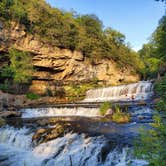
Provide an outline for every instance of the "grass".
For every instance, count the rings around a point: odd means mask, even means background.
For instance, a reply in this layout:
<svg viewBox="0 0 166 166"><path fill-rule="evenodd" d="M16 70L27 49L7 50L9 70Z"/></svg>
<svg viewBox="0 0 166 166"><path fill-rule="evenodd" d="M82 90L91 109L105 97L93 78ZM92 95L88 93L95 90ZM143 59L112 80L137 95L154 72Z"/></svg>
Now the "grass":
<svg viewBox="0 0 166 166"><path fill-rule="evenodd" d="M101 110L99 110L101 115L104 116L106 114L107 110L111 108L111 103L109 102L105 102L101 104L100 109Z"/></svg>
<svg viewBox="0 0 166 166"><path fill-rule="evenodd" d="M128 113L124 112L121 111L123 110L121 110L119 105L116 105L115 108L115 112L113 113L112 120L113 121L117 123L126 123L130 121L130 115Z"/></svg>
<svg viewBox="0 0 166 166"><path fill-rule="evenodd" d="M26 93L26 97L31 100L35 100L40 98L40 96L36 94L32 93L28 93L27 95Z"/></svg>

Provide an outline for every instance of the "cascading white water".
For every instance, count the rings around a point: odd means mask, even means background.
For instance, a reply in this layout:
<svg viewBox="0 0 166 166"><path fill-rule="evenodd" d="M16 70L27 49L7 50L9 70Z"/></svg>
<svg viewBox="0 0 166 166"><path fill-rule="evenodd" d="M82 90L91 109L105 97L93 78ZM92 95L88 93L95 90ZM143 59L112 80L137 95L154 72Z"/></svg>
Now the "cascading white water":
<svg viewBox="0 0 166 166"><path fill-rule="evenodd" d="M69 108L65 107L67 108L41 108L27 109L23 109L21 110L22 114L23 119L24 118L39 117L57 116L81 116L90 117L99 116L100 114L99 109L97 108L85 108L81 107Z"/></svg>
<svg viewBox="0 0 166 166"><path fill-rule="evenodd" d="M55 139L46 143L41 144L33 148L29 143L29 139L32 138L32 134L27 128L18 129L7 127L1 129L1 135L6 135L5 138L12 137L12 141L1 139L0 142L0 166L6 165L15 166L54 166L52 165L61 166L72 165L76 166L85 165L104 166L108 166L112 165L117 166L123 165L124 166L129 164L133 166L139 165L140 166L147 164L145 161L133 159L129 153L130 149L124 147L121 151L117 148L112 149L108 149L107 155L103 161L102 154L102 150L106 145L108 140L102 136L94 137L88 137L83 134L73 134L69 133L60 138ZM20 146L15 146L15 142L19 137ZM28 146L21 146L26 144ZM26 134L29 133L29 135Z"/></svg>
<svg viewBox="0 0 166 166"><path fill-rule="evenodd" d="M88 91L86 97L83 101L84 102L91 102L110 101L119 100L123 101L140 100L145 100L149 98L153 93L152 88L152 83L148 81L140 81L140 82L132 84L117 86L105 88L101 88ZM23 109L21 110L23 119L24 118L38 117L59 116L80 116L89 117L100 116L100 113L99 108L87 108L79 107L69 108L65 107L63 108L39 108Z"/></svg>
<svg viewBox="0 0 166 166"><path fill-rule="evenodd" d="M29 149L31 146L32 136L32 132L28 131L30 130L26 128L16 129L15 129L12 127L6 126L8 127L2 128L0 128L0 141L1 145L2 143L10 145L14 147L19 148Z"/></svg>
<svg viewBox="0 0 166 166"><path fill-rule="evenodd" d="M151 82L147 81L139 81L141 82L126 85L114 86L111 87L94 89L87 91L86 98L82 101L85 102L95 102L112 101L117 101L119 100L124 101L141 100L145 100L147 99L153 94L152 89L153 87Z"/></svg>

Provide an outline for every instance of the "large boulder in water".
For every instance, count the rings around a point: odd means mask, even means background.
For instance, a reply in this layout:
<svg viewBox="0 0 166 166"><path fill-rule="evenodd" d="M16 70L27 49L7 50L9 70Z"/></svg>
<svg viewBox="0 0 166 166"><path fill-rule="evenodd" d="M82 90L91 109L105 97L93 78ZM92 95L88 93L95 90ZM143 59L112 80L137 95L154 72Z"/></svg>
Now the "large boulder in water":
<svg viewBox="0 0 166 166"><path fill-rule="evenodd" d="M53 128L41 128L36 131L32 138L33 143L38 144L49 141L50 140L63 136L65 132L67 132L71 131L71 127L70 124L64 123L57 123L55 127Z"/></svg>

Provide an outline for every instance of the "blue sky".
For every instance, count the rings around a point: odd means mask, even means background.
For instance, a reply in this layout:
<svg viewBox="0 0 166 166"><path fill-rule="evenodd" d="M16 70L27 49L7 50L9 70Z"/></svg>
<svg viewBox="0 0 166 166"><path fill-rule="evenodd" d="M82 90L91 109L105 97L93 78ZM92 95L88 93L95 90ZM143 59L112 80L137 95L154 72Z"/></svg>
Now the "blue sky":
<svg viewBox="0 0 166 166"><path fill-rule="evenodd" d="M148 39L157 26L158 24L159 19L164 15L164 5L163 3L155 2L155 0L48 0L46 1L52 5L50 6L52 6L65 10L69 11L72 9L76 11L80 14L96 14L100 19L103 23L105 27L111 27L121 32L126 35L126 41L130 42L131 45L133 49L137 50L141 48L143 44L148 42Z"/></svg>

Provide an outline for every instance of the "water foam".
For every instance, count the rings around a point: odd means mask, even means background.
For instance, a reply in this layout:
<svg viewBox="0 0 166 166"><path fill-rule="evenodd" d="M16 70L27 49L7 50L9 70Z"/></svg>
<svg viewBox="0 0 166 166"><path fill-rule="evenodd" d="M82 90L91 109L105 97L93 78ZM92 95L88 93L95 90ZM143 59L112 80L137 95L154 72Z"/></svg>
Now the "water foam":
<svg viewBox="0 0 166 166"><path fill-rule="evenodd" d="M87 91L86 96L86 98L82 101L85 102L95 102L112 101L130 101L145 100L152 96L153 92L153 90L152 92L153 87L152 83L148 81L139 81L141 82L130 84L117 86L113 86L111 87L94 89Z"/></svg>

